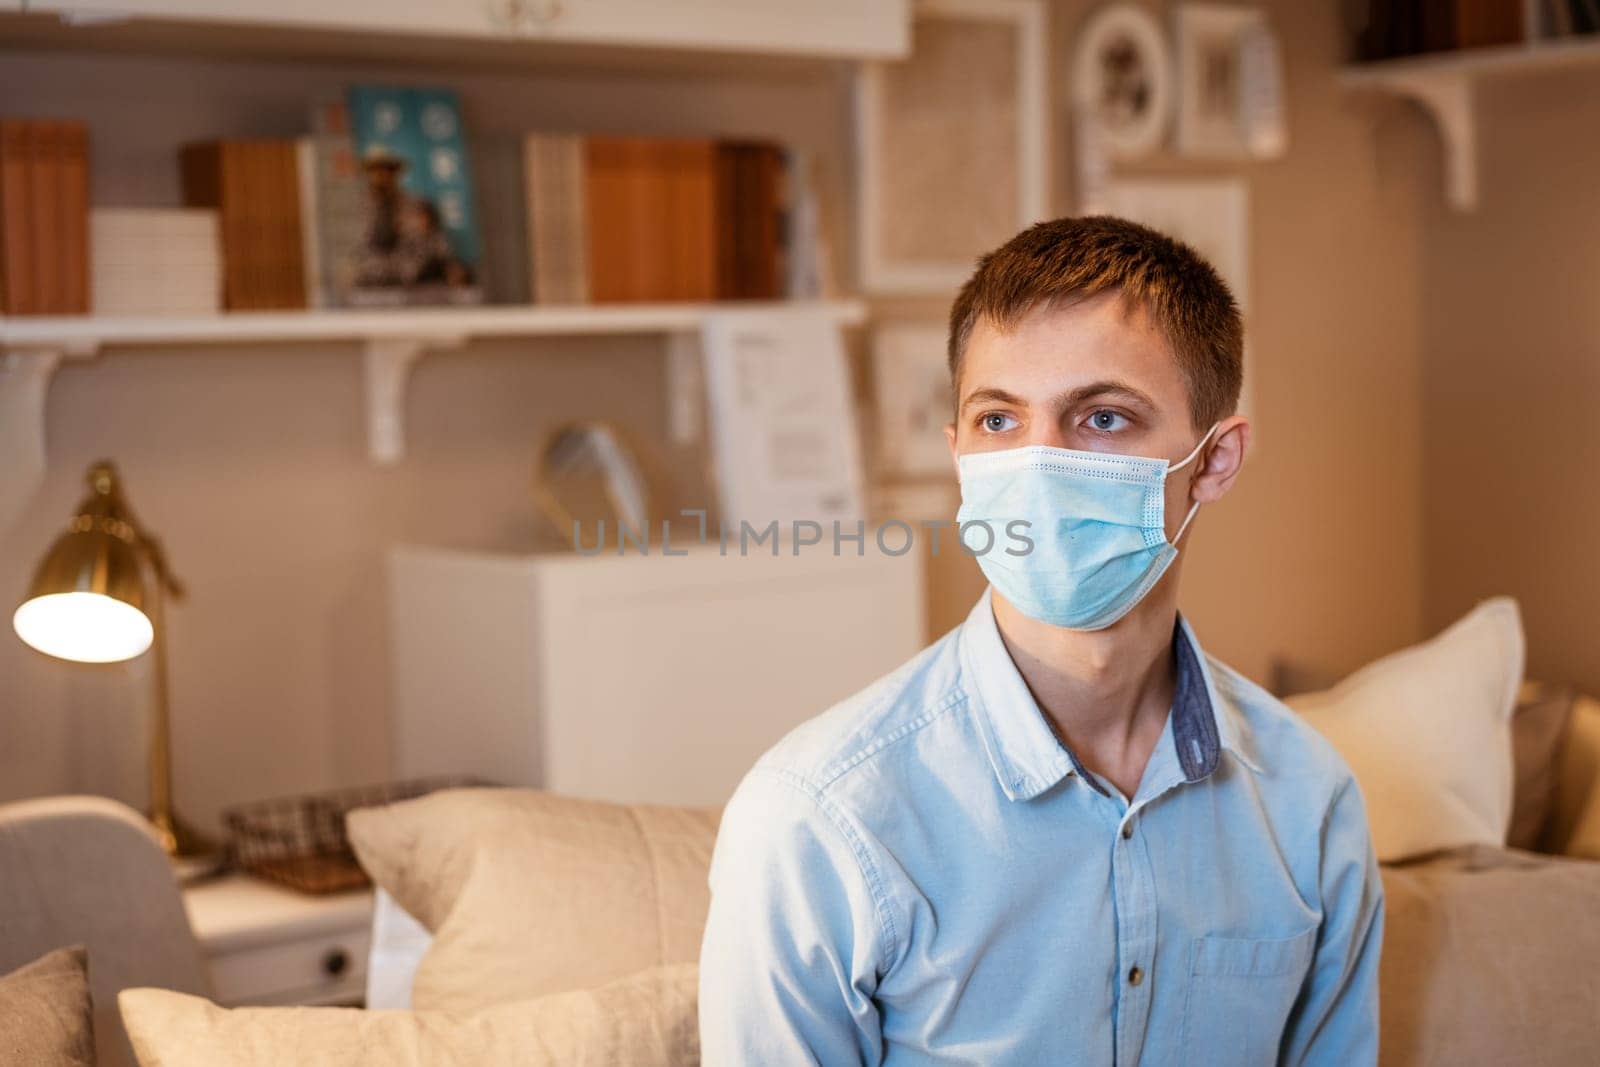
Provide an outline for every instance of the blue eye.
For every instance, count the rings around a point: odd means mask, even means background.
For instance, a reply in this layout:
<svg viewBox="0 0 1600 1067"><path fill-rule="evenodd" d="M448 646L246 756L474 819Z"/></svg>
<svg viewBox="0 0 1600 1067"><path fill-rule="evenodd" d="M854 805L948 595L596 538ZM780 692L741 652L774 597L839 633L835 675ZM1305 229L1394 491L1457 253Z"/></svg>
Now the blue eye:
<svg viewBox="0 0 1600 1067"><path fill-rule="evenodd" d="M1103 432L1113 432L1124 427L1128 420L1120 413L1107 409L1101 409L1092 413L1090 417L1090 424L1095 430Z"/></svg>
<svg viewBox="0 0 1600 1067"><path fill-rule="evenodd" d="M1012 416L999 412L991 412L983 415L980 420L980 424L985 431L992 433L1000 433L1017 427L1018 423Z"/></svg>

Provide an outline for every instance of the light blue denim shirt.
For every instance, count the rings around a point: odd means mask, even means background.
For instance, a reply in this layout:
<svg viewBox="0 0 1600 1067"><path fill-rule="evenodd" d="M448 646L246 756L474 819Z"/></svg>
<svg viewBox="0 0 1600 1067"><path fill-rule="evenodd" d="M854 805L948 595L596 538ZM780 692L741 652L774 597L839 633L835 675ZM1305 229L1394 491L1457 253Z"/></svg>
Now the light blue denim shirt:
<svg viewBox="0 0 1600 1067"><path fill-rule="evenodd" d="M1376 1061L1382 892L1361 798L1349 769L1324 740L1267 693L1202 652L1186 620L1180 620L1172 642L1178 689L1167 723L1132 801L1082 767L1045 720L1001 641L987 592L964 624L888 677L791 733L753 767L725 811L711 868L712 903L702 949L700 1003L703 1056L707 1066L805 1064L1132 1065L1372 1064Z"/></svg>

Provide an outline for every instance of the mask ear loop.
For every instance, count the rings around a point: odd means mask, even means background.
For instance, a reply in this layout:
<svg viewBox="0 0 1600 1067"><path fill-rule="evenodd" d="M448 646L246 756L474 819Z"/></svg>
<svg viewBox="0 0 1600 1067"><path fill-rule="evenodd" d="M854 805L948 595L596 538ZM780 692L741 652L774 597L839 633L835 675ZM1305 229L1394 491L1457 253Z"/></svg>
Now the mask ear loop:
<svg viewBox="0 0 1600 1067"><path fill-rule="evenodd" d="M1186 466L1196 458L1215 432L1220 424L1219 422L1213 424L1193 450L1186 458L1175 465L1170 465L1167 470L1167 475ZM1200 506L1200 502L1196 501L1192 505L1179 529L1170 542L1175 547L1183 536Z"/></svg>

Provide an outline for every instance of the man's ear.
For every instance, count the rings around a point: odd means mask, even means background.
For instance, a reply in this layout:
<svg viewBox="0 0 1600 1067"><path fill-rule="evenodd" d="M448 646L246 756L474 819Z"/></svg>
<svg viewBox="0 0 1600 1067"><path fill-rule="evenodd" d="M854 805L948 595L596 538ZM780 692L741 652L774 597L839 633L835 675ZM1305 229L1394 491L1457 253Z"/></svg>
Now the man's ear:
<svg viewBox="0 0 1600 1067"><path fill-rule="evenodd" d="M953 421L944 427L944 432L948 442L952 461L952 465L956 468L959 478L959 473L957 443L956 427Z"/></svg>
<svg viewBox="0 0 1600 1067"><path fill-rule="evenodd" d="M1201 458L1201 464L1191 484L1191 500L1203 504L1214 503L1222 498L1231 487L1241 471L1251 436L1251 427L1247 417L1235 415L1222 420Z"/></svg>

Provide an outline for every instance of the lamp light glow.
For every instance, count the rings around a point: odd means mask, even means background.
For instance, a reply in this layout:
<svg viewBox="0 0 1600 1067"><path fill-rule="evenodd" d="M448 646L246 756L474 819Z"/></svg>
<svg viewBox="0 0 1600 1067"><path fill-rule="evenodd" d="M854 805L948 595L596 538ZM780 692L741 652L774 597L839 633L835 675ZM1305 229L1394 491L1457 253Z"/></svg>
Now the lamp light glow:
<svg viewBox="0 0 1600 1067"><path fill-rule="evenodd" d="M141 655L149 648L154 638L154 631L150 620L141 610L123 601L99 593L75 591L36 596L19 605L13 616L13 628L24 642L38 651L60 658L84 663L109 663L125 661Z"/></svg>

